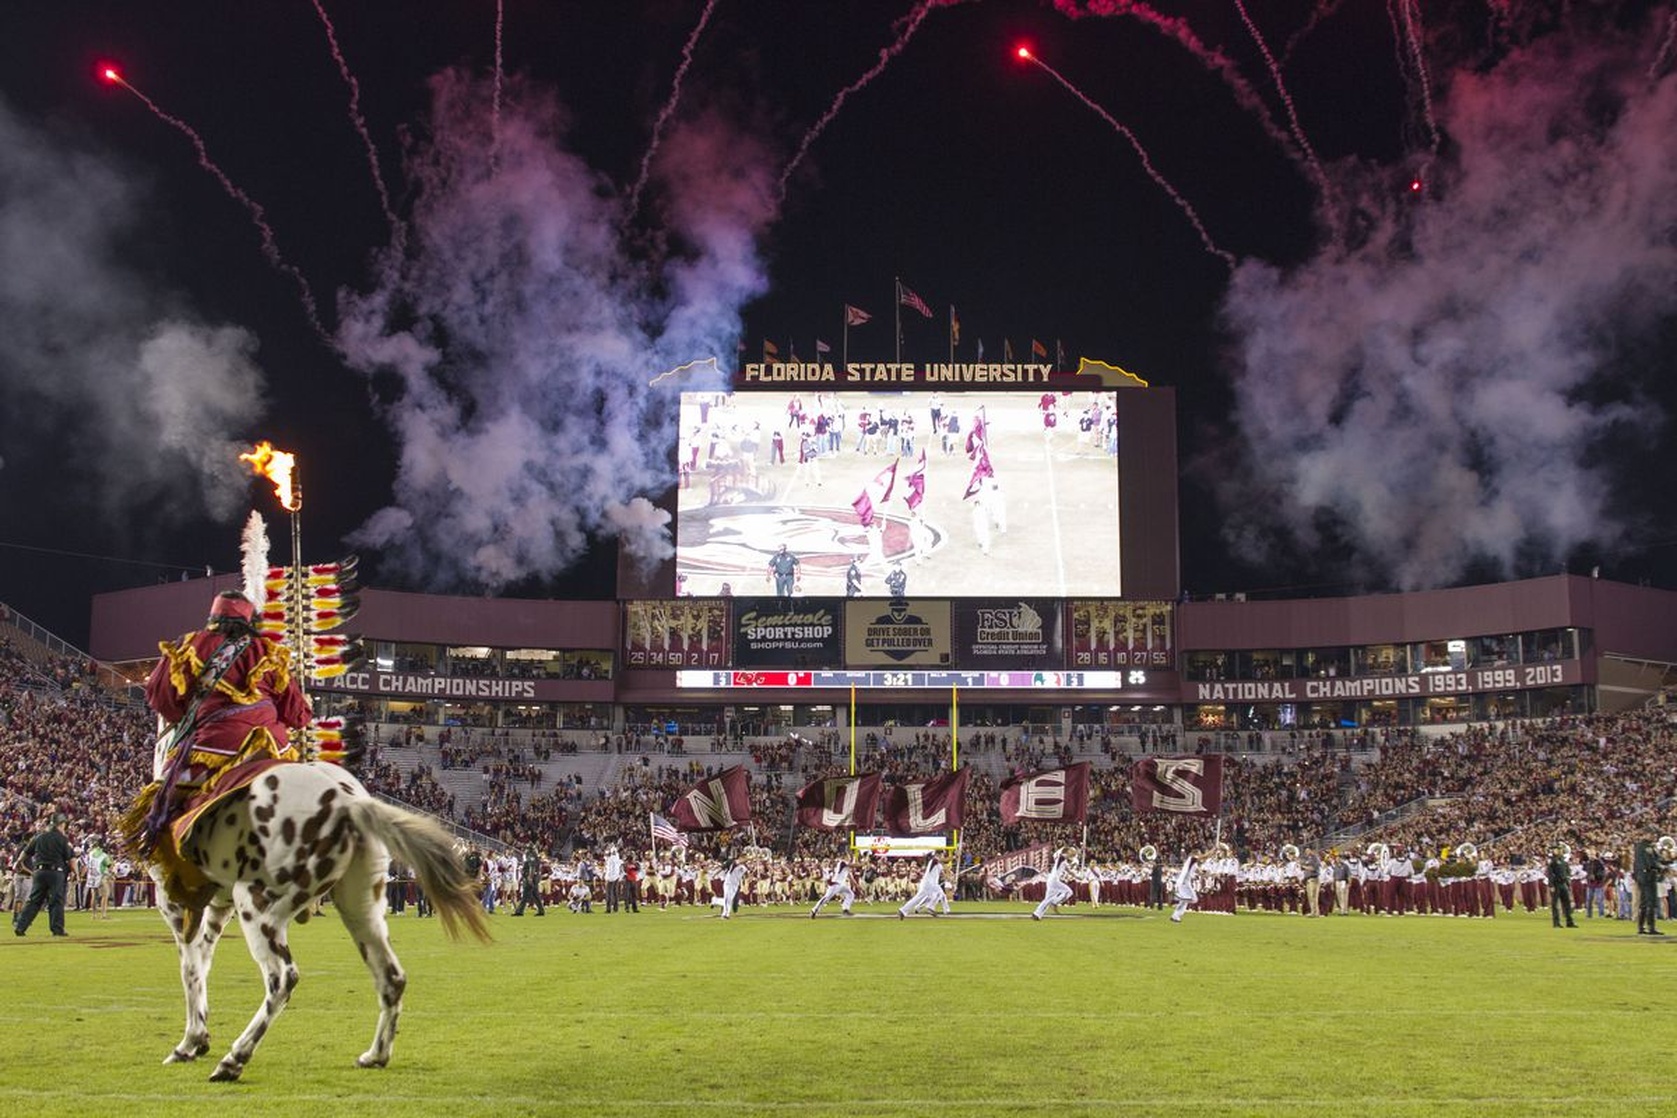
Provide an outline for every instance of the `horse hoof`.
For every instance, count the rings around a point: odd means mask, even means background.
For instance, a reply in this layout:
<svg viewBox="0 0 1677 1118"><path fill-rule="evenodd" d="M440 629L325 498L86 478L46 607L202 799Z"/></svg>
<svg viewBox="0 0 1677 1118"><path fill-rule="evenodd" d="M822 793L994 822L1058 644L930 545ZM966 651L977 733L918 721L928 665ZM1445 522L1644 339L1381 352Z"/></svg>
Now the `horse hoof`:
<svg viewBox="0 0 1677 1118"><path fill-rule="evenodd" d="M238 1080L242 1072L242 1066L224 1058L218 1065L209 1078L211 1082L232 1082Z"/></svg>
<svg viewBox="0 0 1677 1118"><path fill-rule="evenodd" d="M178 1046L164 1059L164 1064L193 1062L198 1057L208 1051L208 1042L202 1042L190 1047Z"/></svg>

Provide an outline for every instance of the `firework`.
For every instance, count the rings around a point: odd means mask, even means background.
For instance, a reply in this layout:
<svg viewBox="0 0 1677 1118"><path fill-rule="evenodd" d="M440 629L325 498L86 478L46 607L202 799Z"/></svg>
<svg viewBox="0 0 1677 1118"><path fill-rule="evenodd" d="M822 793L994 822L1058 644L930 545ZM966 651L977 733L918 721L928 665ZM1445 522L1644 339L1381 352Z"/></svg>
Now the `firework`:
<svg viewBox="0 0 1677 1118"><path fill-rule="evenodd" d="M332 56L350 92L350 100L348 110L351 123L361 140L366 151L370 171L383 213L391 230L392 242L399 254L403 238L402 227L392 208L389 194L381 172L378 153L360 108L360 89L358 81L351 72L338 42L335 28L320 0L313 0L314 7L323 26Z"/></svg>
<svg viewBox="0 0 1677 1118"><path fill-rule="evenodd" d="M1139 158L1146 173L1159 188L1165 192L1184 214L1198 234L1206 250L1223 261L1232 269L1237 265L1235 256L1215 244L1194 208L1154 165L1148 152L1133 131L1118 121L1057 71L1042 60L1028 47L1022 46L1017 49L1017 57L1040 67L1127 140Z"/></svg>
<svg viewBox="0 0 1677 1118"><path fill-rule="evenodd" d="M648 179L651 164L659 146L663 131L678 101L685 76L692 62L694 49L715 8L717 0L708 0L697 23L683 47L681 62L674 77L670 96L656 119L649 144L640 164L638 177L630 193L624 219L631 219L638 209L640 196Z"/></svg>
<svg viewBox="0 0 1677 1118"><path fill-rule="evenodd" d="M320 321L316 303L306 280L300 271L282 256L273 229L267 223L263 207L232 182L229 176L212 160L202 137L184 121L168 113L128 81L114 65L102 65L99 70L100 77L109 84L119 85L134 95L159 119L175 128L188 138L197 153L199 165L216 179L226 193L245 208L260 235L263 253L273 267L295 281L308 322L324 341L328 336Z"/></svg>

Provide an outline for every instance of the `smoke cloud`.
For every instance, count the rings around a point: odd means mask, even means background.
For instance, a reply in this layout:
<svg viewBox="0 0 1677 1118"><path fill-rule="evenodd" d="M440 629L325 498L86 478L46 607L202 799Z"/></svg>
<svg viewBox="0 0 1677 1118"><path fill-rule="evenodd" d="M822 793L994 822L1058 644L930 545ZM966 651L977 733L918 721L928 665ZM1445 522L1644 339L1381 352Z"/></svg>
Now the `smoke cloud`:
<svg viewBox="0 0 1677 1118"><path fill-rule="evenodd" d="M1608 447L1641 441L1666 419L1643 399L1621 356L1677 312L1677 76L1649 79L1649 40L1559 34L1508 53L1493 68L1449 74L1436 110L1447 141L1422 198L1406 199L1403 184L1365 168L1340 168L1337 183L1359 202L1366 238L1289 270L1249 261L1237 271L1223 309L1230 336L1241 461L1217 465L1234 550L1260 560L1294 549L1344 548L1364 583L1414 588L1446 584L1475 568L1520 575L1548 572L1580 545L1612 547L1637 527L1614 513Z"/></svg>
<svg viewBox="0 0 1677 1118"><path fill-rule="evenodd" d="M756 243L773 215L772 172L767 153L713 116L689 116L660 141L651 170L661 229L656 238L626 234L627 206L609 182L565 146L566 114L552 97L529 84L509 82L491 135L492 86L457 70L432 79L433 103L423 136L409 151L407 172L414 200L405 248L384 260L370 289L342 294L339 342L350 365L369 375L400 450L392 503L369 518L351 542L380 550L387 568L406 581L434 588L470 585L493 591L527 577L559 574L581 557L595 537L618 537L630 554L649 564L671 554L668 518L644 498L669 485L679 390L721 386L711 365L651 386L649 382L673 366L711 355L732 363L742 306L767 286Z"/></svg>
<svg viewBox="0 0 1677 1118"><path fill-rule="evenodd" d="M133 174L112 158L25 121L0 100L0 285L0 423L12 463L43 459L68 482L95 493L106 522L119 529L139 521L179 525L204 514L225 520L237 512L245 491L234 442L261 414L265 379L255 361L255 338L240 328L197 323L174 296L126 262L147 196Z"/></svg>

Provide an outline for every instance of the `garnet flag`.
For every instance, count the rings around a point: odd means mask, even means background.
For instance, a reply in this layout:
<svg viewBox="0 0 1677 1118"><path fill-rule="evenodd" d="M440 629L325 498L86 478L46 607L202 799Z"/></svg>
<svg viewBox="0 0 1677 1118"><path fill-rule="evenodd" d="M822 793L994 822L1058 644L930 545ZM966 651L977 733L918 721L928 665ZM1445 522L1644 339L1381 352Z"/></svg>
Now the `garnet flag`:
<svg viewBox="0 0 1677 1118"><path fill-rule="evenodd" d="M747 773L743 766L736 765L702 780L681 794L667 811L677 827L684 831L708 831L732 829L751 820Z"/></svg>
<svg viewBox="0 0 1677 1118"><path fill-rule="evenodd" d="M977 459L962 500L970 499L980 491L983 481L994 476L994 471L988 456L987 448L980 447Z"/></svg>
<svg viewBox="0 0 1677 1118"><path fill-rule="evenodd" d="M869 829L873 826L881 785L881 775L874 773L817 780L798 790L796 798L796 818L800 825L820 831L834 831L844 829Z"/></svg>
<svg viewBox="0 0 1677 1118"><path fill-rule="evenodd" d="M1089 762L1081 762L1063 768L1013 775L1002 783L1000 809L1003 824L1011 824L1019 821L1066 822L1081 822L1086 820L1091 766Z"/></svg>
<svg viewBox="0 0 1677 1118"><path fill-rule="evenodd" d="M1031 355L1039 357L1047 357L1047 352L1046 346L1040 341L1034 338L1030 342Z"/></svg>
<svg viewBox="0 0 1677 1118"><path fill-rule="evenodd" d="M987 446L988 429L986 413L984 407L980 406L975 413L972 428L968 434L965 446L966 452L969 458L976 458L981 450Z"/></svg>
<svg viewBox="0 0 1677 1118"><path fill-rule="evenodd" d="M857 326L867 323L871 318L871 314L846 303L845 309L845 326Z"/></svg>
<svg viewBox="0 0 1677 1118"><path fill-rule="evenodd" d="M918 312L928 319L933 317L933 313L927 303L916 293L898 281L897 287L901 304Z"/></svg>
<svg viewBox="0 0 1677 1118"><path fill-rule="evenodd" d="M1143 757L1131 767L1132 805L1136 812L1158 811L1201 816L1216 815L1220 811L1223 779L1223 757L1219 754L1198 756L1166 757Z"/></svg>
<svg viewBox="0 0 1677 1118"><path fill-rule="evenodd" d="M890 498L894 490L898 460L894 458L890 465L883 470L863 488L862 492L852 502L861 525L866 528L873 524L877 510L883 507Z"/></svg>
<svg viewBox="0 0 1677 1118"><path fill-rule="evenodd" d="M960 342L960 322L955 309L951 304L950 309L950 328L951 346L958 346Z"/></svg>
<svg viewBox="0 0 1677 1118"><path fill-rule="evenodd" d="M914 469L907 477L908 494L905 498L905 503L910 510L916 510L924 499L927 464L927 450L922 449L917 463Z"/></svg>
<svg viewBox="0 0 1677 1118"><path fill-rule="evenodd" d="M964 768L926 781L895 785L889 791L884 811L884 824L890 834L899 836L944 832L962 826L965 793L969 769Z"/></svg>

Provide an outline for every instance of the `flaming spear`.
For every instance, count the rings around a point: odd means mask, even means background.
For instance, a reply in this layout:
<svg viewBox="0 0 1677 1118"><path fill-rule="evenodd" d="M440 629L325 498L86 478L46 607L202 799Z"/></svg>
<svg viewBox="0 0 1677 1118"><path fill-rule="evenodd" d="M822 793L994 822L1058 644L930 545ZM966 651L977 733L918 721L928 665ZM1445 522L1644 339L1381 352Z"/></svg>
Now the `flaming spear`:
<svg viewBox="0 0 1677 1118"><path fill-rule="evenodd" d="M300 483L296 479L296 455L276 449L265 439L250 452L238 457L250 464L254 473L273 482L276 497L282 507L290 513L291 525L292 561L286 595L288 606L288 637L299 667L299 686L306 690L309 674L306 668L309 648L306 642L305 622L304 571L302 563L300 511L302 507Z"/></svg>

